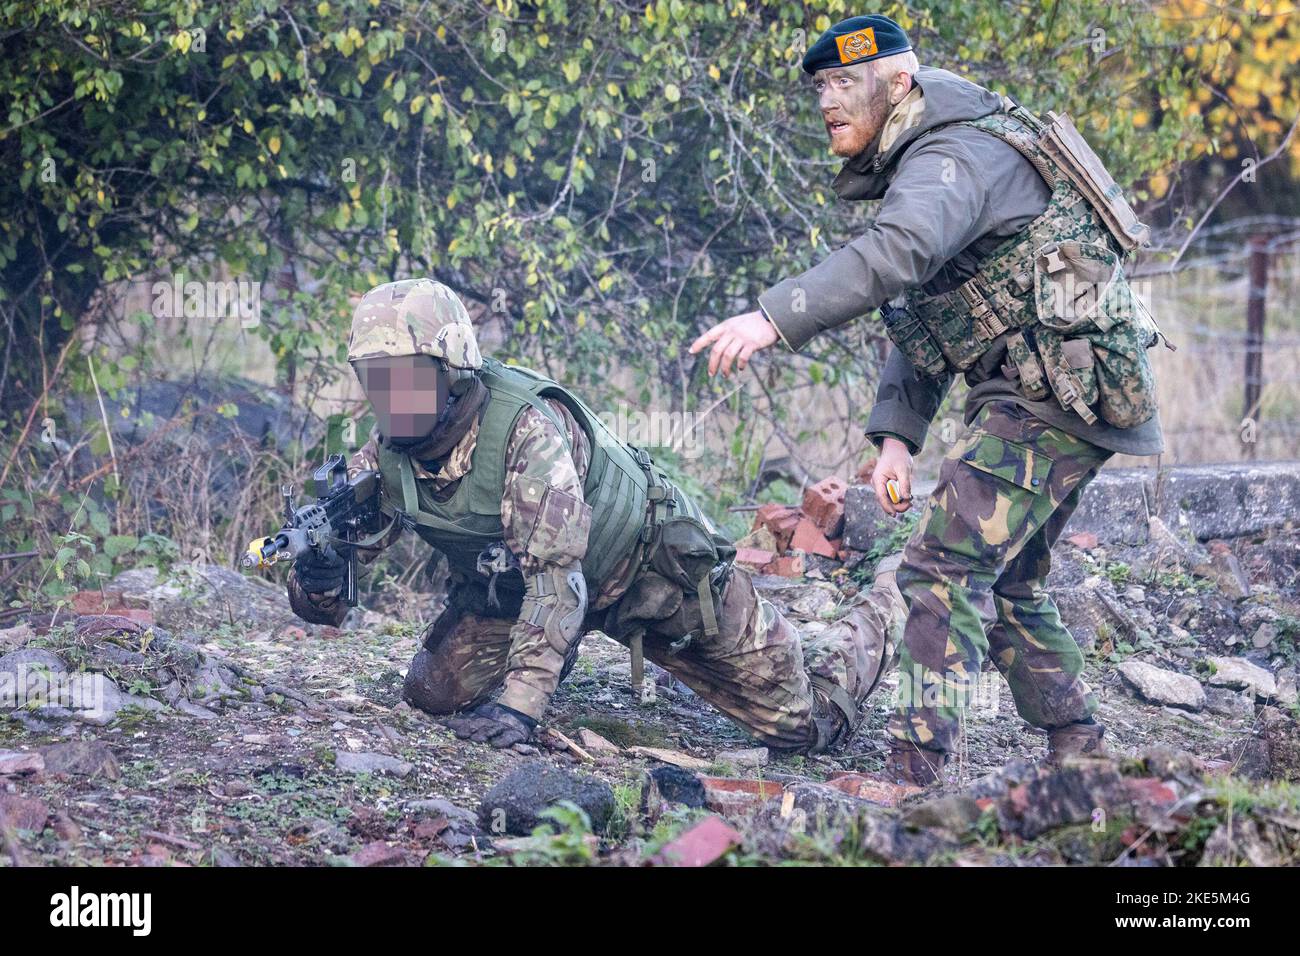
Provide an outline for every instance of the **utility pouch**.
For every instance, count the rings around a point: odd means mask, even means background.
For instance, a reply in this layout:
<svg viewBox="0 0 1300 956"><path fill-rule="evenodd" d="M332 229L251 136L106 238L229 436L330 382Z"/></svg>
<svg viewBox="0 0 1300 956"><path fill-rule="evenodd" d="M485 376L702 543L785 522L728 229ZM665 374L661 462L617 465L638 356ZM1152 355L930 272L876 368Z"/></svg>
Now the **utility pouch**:
<svg viewBox="0 0 1300 956"><path fill-rule="evenodd" d="M916 313L905 307L896 306L887 303L880 308L881 314L888 336L895 345L908 359L917 372L935 377L943 375L947 369L947 363L939 344Z"/></svg>
<svg viewBox="0 0 1300 956"><path fill-rule="evenodd" d="M655 571L688 593L696 594L700 601L705 633L711 637L718 633L716 606L722 584L735 556L735 548L726 538L709 530L703 523L690 516L681 515L672 517L656 527L648 554L648 562Z"/></svg>
<svg viewBox="0 0 1300 956"><path fill-rule="evenodd" d="M1063 338L1049 330L1043 330L1036 337L1039 354L1042 360L1049 386L1062 407L1074 411L1088 424L1094 423L1098 417L1091 408L1098 400L1098 382L1092 349L1088 338Z"/></svg>
<svg viewBox="0 0 1300 956"><path fill-rule="evenodd" d="M1023 333L1018 331L1007 337L1007 363L1002 370L1009 379L1018 381L1021 393L1027 398L1034 401L1042 400L1048 395L1049 389L1044 369L1039 359L1029 346Z"/></svg>
<svg viewBox="0 0 1300 956"><path fill-rule="evenodd" d="M1137 321L1119 323L1107 333L1091 336L1090 341L1094 356L1099 399L1098 409L1102 417L1114 427L1131 428L1147 421L1157 412L1157 398L1154 377L1147 351L1157 339L1149 327Z"/></svg>
<svg viewBox="0 0 1300 956"><path fill-rule="evenodd" d="M1073 241L1049 242L1039 248L1034 257L1034 285L1038 321L1042 325L1063 335L1072 335L1094 331L1108 331L1113 324L1107 310L1111 290L1120 274L1120 261L1115 252L1100 242Z"/></svg>
<svg viewBox="0 0 1300 956"><path fill-rule="evenodd" d="M1148 421L1156 412L1155 382L1147 350L1159 340L1158 326L1125 277L1117 254L1100 242L1065 241L1045 244L1034 256L1035 297L1039 327L1034 334L1050 387L1063 408L1073 408L1089 425L1099 417L1117 428L1130 428Z"/></svg>
<svg viewBox="0 0 1300 956"><path fill-rule="evenodd" d="M1110 232L1125 251L1131 251L1149 243L1149 229L1141 222L1102 162L1075 127L1068 114L1058 114L1050 111L1045 114L1048 124L1039 139L1039 145L1054 161L1097 212Z"/></svg>

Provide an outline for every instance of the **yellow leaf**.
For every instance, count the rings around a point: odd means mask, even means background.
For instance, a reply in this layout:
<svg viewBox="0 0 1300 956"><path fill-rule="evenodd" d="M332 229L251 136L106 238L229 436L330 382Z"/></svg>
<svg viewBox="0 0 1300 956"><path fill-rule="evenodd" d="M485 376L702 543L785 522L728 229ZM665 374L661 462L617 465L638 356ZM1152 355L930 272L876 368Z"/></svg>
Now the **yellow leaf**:
<svg viewBox="0 0 1300 956"><path fill-rule="evenodd" d="M675 103L679 101L681 97L680 89L675 84L669 83L664 88L664 95L667 101L671 103Z"/></svg>
<svg viewBox="0 0 1300 956"><path fill-rule="evenodd" d="M273 155L278 155L281 147L281 140L279 136L272 136L268 141L268 147Z"/></svg>
<svg viewBox="0 0 1300 956"><path fill-rule="evenodd" d="M721 75L720 71L716 65L710 64L708 68L708 74L712 79L716 80L720 79Z"/></svg>

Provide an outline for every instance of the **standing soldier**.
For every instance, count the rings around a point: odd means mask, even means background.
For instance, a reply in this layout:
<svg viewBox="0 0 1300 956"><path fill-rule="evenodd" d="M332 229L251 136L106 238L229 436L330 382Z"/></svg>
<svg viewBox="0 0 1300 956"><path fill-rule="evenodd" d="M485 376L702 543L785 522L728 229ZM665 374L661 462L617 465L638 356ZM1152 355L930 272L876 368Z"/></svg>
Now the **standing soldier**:
<svg viewBox="0 0 1300 956"><path fill-rule="evenodd" d="M904 30L886 16L857 16L834 25L803 57L834 152L847 159L833 186L844 200L881 200L876 219L861 235L803 274L780 282L759 296L759 309L721 322L695 341L692 353L711 345L709 374L744 368L751 354L778 341L797 351L817 334L879 310L892 345L866 431L881 450L872 481L881 508L893 515L909 509L912 462L955 374L963 372L970 388L964 415L968 429L947 455L896 578L909 608L900 665L900 701L888 727L888 770L900 780L924 785L935 781L960 739L961 717L988 654L1008 681L1021 717L1049 733L1049 759L1100 750L1104 728L1093 719L1097 699L1080 678L1084 659L1044 588L1052 548L1087 484L1112 454L1156 455L1163 445L1147 351L1159 333L1119 268L1125 256L1144 241L1147 233L1067 116L1042 120L1012 101L944 70L920 67ZM892 480L902 500L887 493Z"/></svg>
<svg viewBox="0 0 1300 956"><path fill-rule="evenodd" d="M775 750L816 751L847 742L862 718L862 705L888 664L903 621L903 603L888 573L843 618L805 639L772 604L758 596L746 571L733 565L734 550L696 505L669 481L646 453L622 443L573 393L539 374L482 357L466 309L447 286L421 278L382 285L366 294L355 310L348 355L377 419L377 433L352 460L351 469L379 472L383 521L365 540L370 560L408 527L446 556L451 570L448 606L427 630L405 680L405 698L432 714L464 713L447 721L459 736L505 748L527 740L574 659L583 632L598 629L632 646L634 676L647 656ZM297 561L288 579L294 612L314 623L339 624L348 610L340 596L346 566L341 556L309 553Z"/></svg>

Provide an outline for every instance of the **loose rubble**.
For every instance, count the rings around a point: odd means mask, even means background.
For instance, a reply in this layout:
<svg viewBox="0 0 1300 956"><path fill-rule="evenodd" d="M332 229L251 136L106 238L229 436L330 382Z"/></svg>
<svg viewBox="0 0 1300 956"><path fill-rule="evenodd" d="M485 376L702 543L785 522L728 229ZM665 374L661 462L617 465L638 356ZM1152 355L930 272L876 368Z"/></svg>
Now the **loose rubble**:
<svg viewBox="0 0 1300 956"><path fill-rule="evenodd" d="M55 613L32 615L0 631L0 678L33 702L0 716L0 822L11 834L6 859L72 865L417 865L437 861L630 865L738 865L793 861L919 864L1267 865L1300 861L1300 728L1295 675L1300 659L1300 532L1283 527L1242 537L1202 538L1164 506L1121 536L1088 525L1057 546L1049 586L1084 653L1112 758L1044 766L1045 738L1022 723L1001 683L990 707L970 716L965 750L941 786L922 792L883 778L882 734L896 675L869 701L864 726L843 752L810 758L768 751L656 666L653 699L631 692L626 648L593 633L532 744L504 752L462 740L399 699L404 669L437 605L431 597L411 616L359 610L339 629L307 625L292 616L280 585L206 565L127 571L98 591L75 594ZM901 526L869 527L854 503L869 490L825 480L808 488L798 505L763 505L743 546L768 553L750 560L760 592L811 633L836 616ZM1234 521L1257 529L1265 519L1254 504Z"/></svg>

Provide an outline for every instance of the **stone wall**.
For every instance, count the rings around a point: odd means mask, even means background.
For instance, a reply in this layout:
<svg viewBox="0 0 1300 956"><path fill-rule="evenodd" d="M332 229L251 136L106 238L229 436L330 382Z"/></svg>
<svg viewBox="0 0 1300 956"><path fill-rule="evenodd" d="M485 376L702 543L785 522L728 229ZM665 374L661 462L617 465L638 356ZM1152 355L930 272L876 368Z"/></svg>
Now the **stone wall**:
<svg viewBox="0 0 1300 956"><path fill-rule="evenodd" d="M1159 516L1172 531L1204 540L1260 534L1300 525L1300 460L1270 463L1181 466L1162 469L1105 469L1088 487L1069 525L1069 533L1087 531L1096 534L1100 544L1142 545L1147 541L1149 516ZM844 546L867 551L881 534L888 534L892 520L883 515L869 485L854 485L846 493ZM935 483L919 483L913 492L919 502L925 500Z"/></svg>

